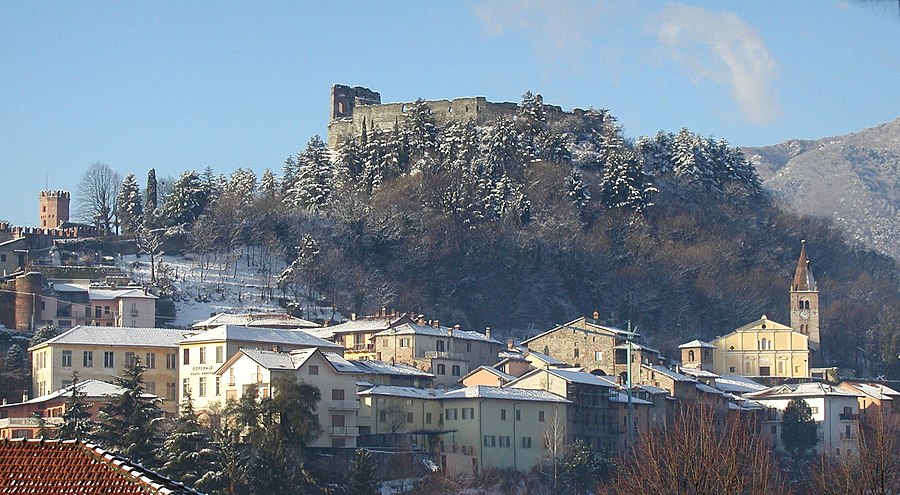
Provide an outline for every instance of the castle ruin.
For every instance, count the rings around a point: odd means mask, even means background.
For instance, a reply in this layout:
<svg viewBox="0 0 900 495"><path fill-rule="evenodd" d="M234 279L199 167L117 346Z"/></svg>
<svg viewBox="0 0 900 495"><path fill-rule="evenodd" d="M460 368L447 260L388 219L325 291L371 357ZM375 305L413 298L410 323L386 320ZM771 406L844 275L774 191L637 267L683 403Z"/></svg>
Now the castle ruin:
<svg viewBox="0 0 900 495"><path fill-rule="evenodd" d="M414 102L388 103L381 103L381 94L361 86L352 87L335 83L331 90L331 113L328 128L328 147L333 150L343 137L361 134L363 124L383 129L392 129L404 116ZM438 126L443 126L451 122L472 120L477 125L484 125L500 118L515 120L519 104L509 102L493 103L480 96L451 99L429 100L423 102L429 107ZM559 106L543 105L549 120L554 120L566 114Z"/></svg>

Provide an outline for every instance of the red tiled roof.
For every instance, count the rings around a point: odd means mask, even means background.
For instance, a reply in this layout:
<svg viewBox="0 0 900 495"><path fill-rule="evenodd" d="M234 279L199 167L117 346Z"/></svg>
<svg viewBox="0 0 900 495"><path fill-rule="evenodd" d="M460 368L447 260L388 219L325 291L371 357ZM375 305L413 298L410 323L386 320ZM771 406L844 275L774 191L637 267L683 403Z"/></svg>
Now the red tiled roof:
<svg viewBox="0 0 900 495"><path fill-rule="evenodd" d="M188 494L195 495L199 493L152 471L133 464L126 459L106 451L92 444L73 440L18 440L0 440L0 494L84 495L105 494L137 495L154 494Z"/></svg>

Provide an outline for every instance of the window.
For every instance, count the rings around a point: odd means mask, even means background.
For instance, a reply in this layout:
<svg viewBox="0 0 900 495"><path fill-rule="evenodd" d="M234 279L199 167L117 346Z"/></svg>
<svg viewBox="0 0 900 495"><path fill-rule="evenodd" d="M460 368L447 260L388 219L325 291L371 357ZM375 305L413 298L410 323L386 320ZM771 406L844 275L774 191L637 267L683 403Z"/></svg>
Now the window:
<svg viewBox="0 0 900 495"><path fill-rule="evenodd" d="M166 356L166 369L176 369L177 367L177 353L167 353Z"/></svg>
<svg viewBox="0 0 900 495"><path fill-rule="evenodd" d="M540 422L544 422L545 420L545 412L542 410L538 412L538 421Z"/></svg>
<svg viewBox="0 0 900 495"><path fill-rule="evenodd" d="M459 365L452 365L452 376L460 376L461 372L461 369Z"/></svg>
<svg viewBox="0 0 900 495"><path fill-rule="evenodd" d="M104 354L104 367L107 368L113 368L114 366L114 353L111 351L105 351Z"/></svg>
<svg viewBox="0 0 900 495"><path fill-rule="evenodd" d="M189 358L190 354L189 349L184 349L183 352L183 357L182 362L185 366L190 364L190 360Z"/></svg>
<svg viewBox="0 0 900 495"><path fill-rule="evenodd" d="M205 397L206 395L206 377L200 377L199 379L198 394L199 397Z"/></svg>
<svg viewBox="0 0 900 495"><path fill-rule="evenodd" d="M381 422L386 422L386 411L380 411L379 417Z"/></svg>
<svg viewBox="0 0 900 495"><path fill-rule="evenodd" d="M91 351L83 351L83 367L92 367L93 365L93 352Z"/></svg>
<svg viewBox="0 0 900 495"><path fill-rule="evenodd" d="M521 416L522 418L521 411L522 410L515 410L515 420L517 421L521 421Z"/></svg>
<svg viewBox="0 0 900 495"><path fill-rule="evenodd" d="M135 353L133 352L125 352L125 358L124 362L126 366L134 366L135 364Z"/></svg>
<svg viewBox="0 0 900 495"><path fill-rule="evenodd" d="M695 361L695 354L693 350L689 350L688 353L688 361L692 361L691 362Z"/></svg>
<svg viewBox="0 0 900 495"><path fill-rule="evenodd" d="M442 364L437 364L436 369L437 367L437 374L441 375L445 375L446 374L445 365L441 363Z"/></svg>
<svg viewBox="0 0 900 495"><path fill-rule="evenodd" d="M205 346L199 348L199 364L206 364L206 347Z"/></svg>
<svg viewBox="0 0 900 495"><path fill-rule="evenodd" d="M413 413L411 412L407 412L406 417L406 422L409 423L413 423Z"/></svg>
<svg viewBox="0 0 900 495"><path fill-rule="evenodd" d="M7 260L7 255L5 254L0 254L0 262L6 262Z"/></svg>
<svg viewBox="0 0 900 495"><path fill-rule="evenodd" d="M401 338L399 342L399 347L402 348L406 348L410 346L410 339L408 338Z"/></svg>
<svg viewBox="0 0 900 495"><path fill-rule="evenodd" d="M95 318L100 318L102 315L102 309L100 306L96 306L95 309Z"/></svg>
<svg viewBox="0 0 900 495"><path fill-rule="evenodd" d="M468 419L474 419L474 408L462 408L462 418L463 420Z"/></svg>
<svg viewBox="0 0 900 495"><path fill-rule="evenodd" d="M594 360L597 361L602 361L603 359L603 352L601 351L595 351L594 354Z"/></svg>
<svg viewBox="0 0 900 495"><path fill-rule="evenodd" d="M344 389L332 389L332 400L343 401L345 398L345 393Z"/></svg>
<svg viewBox="0 0 900 495"><path fill-rule="evenodd" d="M190 394L190 386L189 379L187 378L183 378L182 383L182 395L186 395Z"/></svg>
<svg viewBox="0 0 900 495"><path fill-rule="evenodd" d="M579 349L576 345L576 347L574 347L573 357L575 358L579 358L580 352L579 354Z"/></svg>
<svg viewBox="0 0 900 495"><path fill-rule="evenodd" d="M484 447L495 447L496 445L496 436L492 435L484 435L483 439L483 443Z"/></svg>
<svg viewBox="0 0 900 495"><path fill-rule="evenodd" d="M216 363L222 363L224 354L223 350L223 346L216 346L215 349L215 354Z"/></svg>
<svg viewBox="0 0 900 495"><path fill-rule="evenodd" d="M219 376L215 376L215 384L214 382L215 388L215 396L220 396L221 394L221 377Z"/></svg>
<svg viewBox="0 0 900 495"><path fill-rule="evenodd" d="M457 418L457 409L447 409L445 412L445 418L448 420L456 420Z"/></svg>
<svg viewBox="0 0 900 495"><path fill-rule="evenodd" d="M104 316L108 317L110 314L110 307L108 306L104 306Z"/></svg>
<svg viewBox="0 0 900 495"><path fill-rule="evenodd" d="M532 448L532 438L530 437L522 437L522 448Z"/></svg>
<svg viewBox="0 0 900 495"><path fill-rule="evenodd" d="M770 376L771 374L770 367L768 366L760 366L759 371L760 376Z"/></svg>
<svg viewBox="0 0 900 495"><path fill-rule="evenodd" d="M736 367L732 366L728 368L730 373L735 373L736 371Z"/></svg>
<svg viewBox="0 0 900 495"><path fill-rule="evenodd" d="M167 382L166 387L166 398L169 400L177 400L177 384L174 382Z"/></svg>
<svg viewBox="0 0 900 495"><path fill-rule="evenodd" d="M436 343L436 351L440 352L444 352L445 350L445 344L443 340L437 340Z"/></svg>
<svg viewBox="0 0 900 495"><path fill-rule="evenodd" d="M471 342L467 342L466 345L466 351L468 352L472 352L472 344Z"/></svg>
<svg viewBox="0 0 900 495"><path fill-rule="evenodd" d="M319 369L318 365L310 365L309 368L309 375L318 375L319 373Z"/></svg>
<svg viewBox="0 0 900 495"><path fill-rule="evenodd" d="M146 368L151 369L155 369L155 357L156 353L148 352L147 354L146 352L144 364Z"/></svg>
<svg viewBox="0 0 900 495"><path fill-rule="evenodd" d="M427 424L431 424L432 422L432 412L431 414L430 412L425 414L425 423Z"/></svg>
<svg viewBox="0 0 900 495"><path fill-rule="evenodd" d="M784 362L780 361L777 366L779 375L783 375L785 372L785 367Z"/></svg>
<svg viewBox="0 0 900 495"><path fill-rule="evenodd" d="M511 444L510 441L511 440L509 436L500 436L499 439L499 447L504 448L509 448Z"/></svg>
<svg viewBox="0 0 900 495"><path fill-rule="evenodd" d="M501 421L505 421L507 418L506 409L500 409L500 419Z"/></svg>
<svg viewBox="0 0 900 495"><path fill-rule="evenodd" d="M147 392L151 394L156 395L156 383L154 382L146 382L146 392Z"/></svg>
<svg viewBox="0 0 900 495"><path fill-rule="evenodd" d="M72 351L70 350L63 350L62 353L62 366L65 367L71 367L72 365Z"/></svg>

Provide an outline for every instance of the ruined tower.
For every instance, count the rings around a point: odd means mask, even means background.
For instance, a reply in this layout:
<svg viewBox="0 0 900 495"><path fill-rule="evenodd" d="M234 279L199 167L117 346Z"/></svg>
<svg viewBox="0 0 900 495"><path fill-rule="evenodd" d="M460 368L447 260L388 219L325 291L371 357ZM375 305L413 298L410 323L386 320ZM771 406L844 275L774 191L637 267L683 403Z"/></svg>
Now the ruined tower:
<svg viewBox="0 0 900 495"><path fill-rule="evenodd" d="M806 252L804 239L801 243L801 251L793 280L790 289L790 318L792 330L808 336L813 364L821 363L820 317L819 310L819 294Z"/></svg>
<svg viewBox="0 0 900 495"><path fill-rule="evenodd" d="M62 190L47 190L40 192L39 200L40 216L40 228L57 228L69 220L70 192Z"/></svg>

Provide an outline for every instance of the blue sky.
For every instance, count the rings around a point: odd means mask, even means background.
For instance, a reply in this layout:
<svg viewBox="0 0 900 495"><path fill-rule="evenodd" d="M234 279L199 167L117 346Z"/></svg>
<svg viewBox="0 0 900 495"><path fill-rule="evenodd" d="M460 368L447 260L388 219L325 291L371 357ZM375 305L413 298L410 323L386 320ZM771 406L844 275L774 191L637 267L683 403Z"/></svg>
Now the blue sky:
<svg viewBox="0 0 900 495"><path fill-rule="evenodd" d="M302 149L311 136L326 133L330 85L336 83L367 86L381 93L384 102L482 95L493 101L517 101L526 90L542 93L546 102L568 108L609 107L631 137L684 127L743 146L774 144L792 138L816 138L841 134L896 119L900 114L900 13L896 2L836 1L661 2L504 0L476 0L449 2L170 2L1 2L0 9L0 162L5 186L0 194L0 218L21 225L37 225L37 193L46 186L72 190L91 162L103 161L122 174L135 173L142 186L149 168L155 167L159 178L209 166L224 174L241 167L279 170L285 157Z"/></svg>

